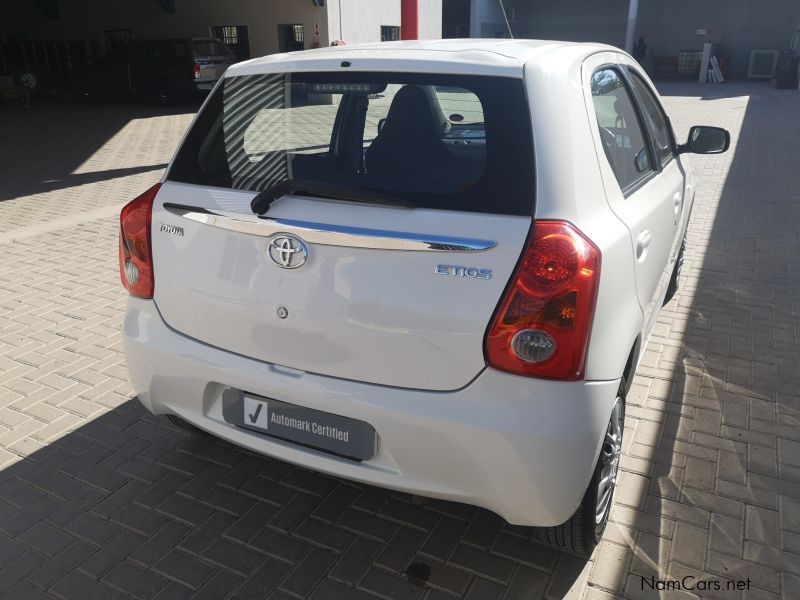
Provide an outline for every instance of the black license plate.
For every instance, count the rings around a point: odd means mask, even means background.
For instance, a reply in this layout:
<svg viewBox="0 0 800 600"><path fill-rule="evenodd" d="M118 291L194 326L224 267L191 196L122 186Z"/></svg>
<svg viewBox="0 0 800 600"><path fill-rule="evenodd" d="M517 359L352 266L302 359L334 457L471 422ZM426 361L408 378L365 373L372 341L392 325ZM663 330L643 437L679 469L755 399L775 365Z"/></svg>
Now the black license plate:
<svg viewBox="0 0 800 600"><path fill-rule="evenodd" d="M227 422L273 437L337 455L361 461L368 460L374 456L376 447L376 433L374 428L366 422L330 413L291 404L237 390L228 389L223 394L223 405L224 417Z"/></svg>

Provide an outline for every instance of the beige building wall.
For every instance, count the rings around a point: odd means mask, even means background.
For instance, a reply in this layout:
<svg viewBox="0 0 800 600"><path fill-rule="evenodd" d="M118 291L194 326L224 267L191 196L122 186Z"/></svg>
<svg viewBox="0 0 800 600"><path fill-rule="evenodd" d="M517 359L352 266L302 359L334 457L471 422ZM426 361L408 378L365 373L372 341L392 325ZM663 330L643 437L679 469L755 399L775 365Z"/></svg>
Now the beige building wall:
<svg viewBox="0 0 800 600"><path fill-rule="evenodd" d="M348 44L354 44L380 41L381 26L401 26L401 0L326 0L331 39L342 39ZM440 39L442 30L442 0L419 0L419 39Z"/></svg>
<svg viewBox="0 0 800 600"><path fill-rule="evenodd" d="M248 29L251 57L279 52L278 24L304 24L307 47L311 43L315 22L319 23L321 43L327 44L327 13L325 8L315 8L310 0L176 0L175 14L165 12L156 0L60 0L60 20L50 20L42 14L35 2L19 2L0 27L0 32L8 34L28 34L28 39L44 39L71 40L90 39L102 44L104 30L131 29L131 37L138 39L168 37L196 37L209 36L211 26L234 25L246 25Z"/></svg>
<svg viewBox="0 0 800 600"><path fill-rule="evenodd" d="M366 2L355 2L351 0L326 0L328 15L329 31L330 39L343 40L348 44L353 44L380 41L380 26L400 26L400 0L370 0Z"/></svg>
<svg viewBox="0 0 800 600"><path fill-rule="evenodd" d="M175 0L176 13L166 13L157 0L59 0L60 18L53 21L45 16L34 1L0 0L0 35L22 35L31 40L95 40L102 49L103 30L129 29L133 39L208 36L212 26L247 25L251 58L279 51L278 25L303 24L306 49L312 46L315 23L319 28L321 45L325 46L335 39L343 39L349 44L380 41L381 25L400 25L400 0L326 0L326 7L315 7L311 0ZM420 0L420 38L441 38L441 0Z"/></svg>
<svg viewBox="0 0 800 600"><path fill-rule="evenodd" d="M419 34L420 39L440 39L442 36L442 19L443 15L442 6L442 0L419 0L420 19L419 20Z"/></svg>

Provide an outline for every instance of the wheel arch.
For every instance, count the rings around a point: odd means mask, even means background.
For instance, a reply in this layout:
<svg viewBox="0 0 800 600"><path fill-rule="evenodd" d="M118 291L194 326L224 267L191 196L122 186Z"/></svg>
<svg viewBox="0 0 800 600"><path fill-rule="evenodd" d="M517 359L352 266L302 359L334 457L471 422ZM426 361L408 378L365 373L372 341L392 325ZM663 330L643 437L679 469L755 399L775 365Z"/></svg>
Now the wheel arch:
<svg viewBox="0 0 800 600"><path fill-rule="evenodd" d="M622 373L624 384L624 388L626 396L631 387L633 378L641 353L641 341L642 337L641 334L636 336L631 347Z"/></svg>

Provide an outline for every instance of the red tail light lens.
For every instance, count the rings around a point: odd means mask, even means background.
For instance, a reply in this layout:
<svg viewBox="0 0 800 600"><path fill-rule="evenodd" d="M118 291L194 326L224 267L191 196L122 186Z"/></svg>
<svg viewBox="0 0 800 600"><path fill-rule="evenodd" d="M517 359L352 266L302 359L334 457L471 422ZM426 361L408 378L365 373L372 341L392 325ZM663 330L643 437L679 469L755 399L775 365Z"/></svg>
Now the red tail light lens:
<svg viewBox="0 0 800 600"><path fill-rule="evenodd" d="M151 227L152 209L155 198L161 185L159 182L121 209L120 219L119 254L121 283L131 295L148 299L153 297L154 285L151 239Z"/></svg>
<svg viewBox="0 0 800 600"><path fill-rule="evenodd" d="M518 374L550 379L575 380L583 378L586 352L594 313L601 262L600 252L588 239L569 223L558 221L536 221L523 257L511 285L503 299L487 334L486 352L489 365L497 369Z"/></svg>
<svg viewBox="0 0 800 600"><path fill-rule="evenodd" d="M193 76L195 80L200 79L200 74L201 68L199 64L194 64L193 67Z"/></svg>

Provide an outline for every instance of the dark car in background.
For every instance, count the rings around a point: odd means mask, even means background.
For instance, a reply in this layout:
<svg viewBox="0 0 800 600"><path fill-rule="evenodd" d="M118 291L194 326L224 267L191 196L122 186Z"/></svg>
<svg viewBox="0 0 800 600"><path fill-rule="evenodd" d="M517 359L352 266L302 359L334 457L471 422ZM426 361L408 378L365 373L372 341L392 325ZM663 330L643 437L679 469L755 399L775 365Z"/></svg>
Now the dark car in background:
<svg viewBox="0 0 800 600"><path fill-rule="evenodd" d="M77 79L78 92L87 99L106 99L118 97L135 96L156 101L163 106L169 106L207 94L229 66L237 61L234 54L223 42L213 38L186 38L188 39L135 40L114 46L99 62L86 68Z"/></svg>

